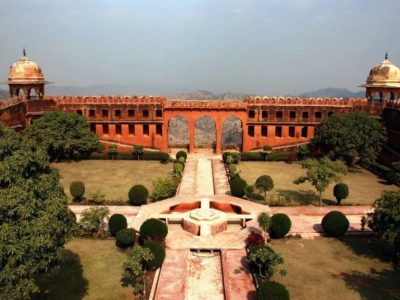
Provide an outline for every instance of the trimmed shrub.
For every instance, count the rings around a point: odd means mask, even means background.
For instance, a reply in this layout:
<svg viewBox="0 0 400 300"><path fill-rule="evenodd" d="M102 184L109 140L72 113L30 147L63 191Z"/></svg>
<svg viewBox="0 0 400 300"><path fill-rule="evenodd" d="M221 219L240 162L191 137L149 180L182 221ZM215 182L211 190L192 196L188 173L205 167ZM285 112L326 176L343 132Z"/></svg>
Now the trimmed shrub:
<svg viewBox="0 0 400 300"><path fill-rule="evenodd" d="M263 175L259 177L258 177L255 183L255 187L263 192L264 192L264 196L266 199L267 193L267 192L272 190L274 186L274 183L272 178L268 175Z"/></svg>
<svg viewBox="0 0 400 300"><path fill-rule="evenodd" d="M237 168L235 164L229 164L228 167L229 178L233 179L237 177L239 175L237 171Z"/></svg>
<svg viewBox="0 0 400 300"><path fill-rule="evenodd" d="M160 243L153 241L149 240L151 241L146 241L144 247L145 248L149 249L153 254L154 255L154 259L146 263L146 268L150 270L154 270L160 268L162 265L166 255L164 245Z"/></svg>
<svg viewBox="0 0 400 300"><path fill-rule="evenodd" d="M179 180L176 179L178 178L170 177L164 177L162 178L158 178L154 179L152 183L153 185L153 192L151 196L153 202L169 198L174 196L176 193L177 188L179 184Z"/></svg>
<svg viewBox="0 0 400 300"><path fill-rule="evenodd" d="M328 236L334 237L338 237L346 233L349 227L349 222L347 218L342 212L338 211L331 211L324 216L321 224L324 231Z"/></svg>
<svg viewBox="0 0 400 300"><path fill-rule="evenodd" d="M237 197L243 197L244 193L244 191L247 185L246 181L239 177L235 177L230 183L230 187L232 196Z"/></svg>
<svg viewBox="0 0 400 300"><path fill-rule="evenodd" d="M281 213L277 213L279 214L274 214L271 218L271 225L269 230L271 238L282 238L290 231L291 225L291 221L289 217L285 214Z"/></svg>
<svg viewBox="0 0 400 300"><path fill-rule="evenodd" d="M185 158L183 157L178 157L180 158L176 161L182 164L184 167L185 165Z"/></svg>
<svg viewBox="0 0 400 300"><path fill-rule="evenodd" d="M165 152L159 151L146 151L145 149L141 155L141 159L144 160L158 160L162 162L167 162L170 158L169 154Z"/></svg>
<svg viewBox="0 0 400 300"><path fill-rule="evenodd" d="M295 158L295 154L293 153L287 153L283 152L281 153L272 153L268 155L267 156L267 161L286 161L295 160L290 158L292 157L290 156L294 156Z"/></svg>
<svg viewBox="0 0 400 300"><path fill-rule="evenodd" d="M333 193L337 201L337 203L339 206L342 200L347 198L349 194L349 189L347 184L343 183L339 183L334 186Z"/></svg>
<svg viewBox="0 0 400 300"><path fill-rule="evenodd" d="M176 159L179 160L180 157L183 157L185 160L186 162L187 157L187 153L185 151L181 150L179 151L178 151L176 155Z"/></svg>
<svg viewBox="0 0 400 300"><path fill-rule="evenodd" d="M395 184L397 182L398 178L397 173L394 171L389 171L385 173L385 179L387 182L387 183L391 184Z"/></svg>
<svg viewBox="0 0 400 300"><path fill-rule="evenodd" d="M251 232L248 236L245 241L246 246L248 249L261 245L265 245L265 241L264 237L260 234L255 232Z"/></svg>
<svg viewBox="0 0 400 300"><path fill-rule="evenodd" d="M230 157L232 153L230 152L223 152L222 155L222 159L225 164L226 162L226 160L229 155Z"/></svg>
<svg viewBox="0 0 400 300"><path fill-rule="evenodd" d="M272 282L264 281L262 282L261 282L257 290L256 297L257 300L290 300L290 296L289 292L285 286L277 282L271 281Z"/></svg>
<svg viewBox="0 0 400 300"><path fill-rule="evenodd" d="M179 162L177 162L173 164L173 172L179 175L181 175L183 171L183 165Z"/></svg>
<svg viewBox="0 0 400 300"><path fill-rule="evenodd" d="M242 152L241 155L241 160L244 161L265 161L265 154L264 154L260 152Z"/></svg>
<svg viewBox="0 0 400 300"><path fill-rule="evenodd" d="M264 145L263 148L264 151L271 151L273 149L272 146L268 145Z"/></svg>
<svg viewBox="0 0 400 300"><path fill-rule="evenodd" d="M83 196L85 192L85 184L81 181L75 181L70 184L70 192L75 202L76 201L80 201Z"/></svg>
<svg viewBox="0 0 400 300"><path fill-rule="evenodd" d="M135 206L139 206L145 204L147 204L146 203L149 193L146 187L142 185L136 185L132 187L129 192L128 195L129 201L128 199L129 204Z"/></svg>
<svg viewBox="0 0 400 300"><path fill-rule="evenodd" d="M151 218L143 222L143 223L140 228L140 232L142 240L146 241L144 240L150 239L154 241L164 241L168 233L168 229L165 223L157 219Z"/></svg>
<svg viewBox="0 0 400 300"><path fill-rule="evenodd" d="M121 230L127 228L127 221L125 217L121 214L113 214L110 218L108 222L108 224L109 232L114 236Z"/></svg>
<svg viewBox="0 0 400 300"><path fill-rule="evenodd" d="M135 241L135 237L136 235L134 230L130 228L126 228L117 232L116 237L116 246L123 249L127 248L133 245Z"/></svg>

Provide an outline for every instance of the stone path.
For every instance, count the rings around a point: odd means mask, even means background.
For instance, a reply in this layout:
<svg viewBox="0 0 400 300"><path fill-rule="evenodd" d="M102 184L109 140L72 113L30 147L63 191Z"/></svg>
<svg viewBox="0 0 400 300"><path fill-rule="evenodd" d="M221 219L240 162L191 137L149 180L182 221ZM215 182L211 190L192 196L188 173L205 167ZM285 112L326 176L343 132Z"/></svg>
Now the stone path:
<svg viewBox="0 0 400 300"><path fill-rule="evenodd" d="M217 159L213 159L212 161L214 188L214 193L217 195L230 195L230 187L228 179L226 175L225 167L221 159Z"/></svg>
<svg viewBox="0 0 400 300"><path fill-rule="evenodd" d="M197 166L198 168L197 160L189 156L185 164L185 167L182 178L177 195L193 195L196 193L197 173Z"/></svg>
<svg viewBox="0 0 400 300"><path fill-rule="evenodd" d="M214 193L213 176L213 172L211 162L211 160L206 158L200 158L196 160L198 161L197 162L196 183L196 187L195 192L196 195L213 195Z"/></svg>

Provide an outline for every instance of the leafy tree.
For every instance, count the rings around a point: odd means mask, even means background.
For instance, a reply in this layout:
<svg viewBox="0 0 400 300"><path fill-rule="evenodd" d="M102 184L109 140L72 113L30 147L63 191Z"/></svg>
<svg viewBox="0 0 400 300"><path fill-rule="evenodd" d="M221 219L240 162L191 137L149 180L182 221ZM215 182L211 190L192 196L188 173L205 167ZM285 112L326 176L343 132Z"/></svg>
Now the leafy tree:
<svg viewBox="0 0 400 300"><path fill-rule="evenodd" d="M126 287L129 286L133 287L135 295L142 298L142 299L146 299L145 295L146 281L146 270L145 265L155 259L154 255L150 249L137 246L128 252L126 260L123 265L122 285Z"/></svg>
<svg viewBox="0 0 400 300"><path fill-rule="evenodd" d="M284 260L282 256L267 246L263 245L259 245L261 246L256 246L250 249L248 254L247 259L250 265L256 268L258 272L258 276L263 279L269 280L273 276L278 265L283 264ZM281 275L284 276L286 275L286 270L283 269L279 271Z"/></svg>
<svg viewBox="0 0 400 300"><path fill-rule="evenodd" d="M351 164L359 158L361 162L369 164L375 161L380 151L382 146L387 140L385 128L376 120L365 112L354 112L343 115L334 115L323 120L316 128L315 141L330 158L339 158Z"/></svg>
<svg viewBox="0 0 400 300"><path fill-rule="evenodd" d="M292 183L297 184L301 184L307 181L309 181L319 193L318 197L320 206L322 205L321 200L322 193L323 193L332 181L336 182L340 181L340 174L347 175L347 167L340 161L333 161L326 157L319 159L314 159L310 158L300 162L301 166L307 170L306 176L299 177Z"/></svg>
<svg viewBox="0 0 400 300"><path fill-rule="evenodd" d="M87 156L98 148L99 144L97 136L90 132L85 118L75 113L68 113L56 110L58 111L48 111L43 114L43 116L36 120L27 128L25 132L28 137L31 138L46 149L50 157L51 161L57 160L68 157L71 158L78 156Z"/></svg>
<svg viewBox="0 0 400 300"><path fill-rule="evenodd" d="M349 188L347 184L343 183L338 183L334 186L333 193L337 201L337 204L340 205L342 200L346 199L348 197L349 193Z"/></svg>
<svg viewBox="0 0 400 300"><path fill-rule="evenodd" d="M263 175L259 177L258 177L255 183L255 187L263 192L264 192L264 197L266 201L267 198L267 192L272 190L274 186L274 183L272 178L268 175Z"/></svg>
<svg viewBox="0 0 400 300"><path fill-rule="evenodd" d="M82 212L82 217L80 221L80 225L87 231L91 232L96 233L100 231L104 231L106 223L105 224L104 219L108 216L109 212L109 211L108 207L92 207L88 209L87 209Z"/></svg>
<svg viewBox="0 0 400 300"><path fill-rule="evenodd" d="M400 191L396 192L384 192L381 198L377 200L374 204L374 211L367 216L367 223L370 228L384 238L391 242L394 248L394 261L398 264L400 264Z"/></svg>
<svg viewBox="0 0 400 300"><path fill-rule="evenodd" d="M110 144L108 150L109 157L114 161L117 156L118 152L117 151L117 145L113 144Z"/></svg>
<svg viewBox="0 0 400 300"><path fill-rule="evenodd" d="M257 220L259 227L263 230L263 234L265 238L266 231L267 233L271 225L271 217L265 212L263 212L259 214Z"/></svg>
<svg viewBox="0 0 400 300"><path fill-rule="evenodd" d="M142 145L138 145L137 144L133 145L133 153L137 158L137 160L139 160L141 155L142 155L144 151L144 147Z"/></svg>
<svg viewBox="0 0 400 300"><path fill-rule="evenodd" d="M59 262L63 255L63 247L72 237L75 227L75 221L72 214L68 211L66 197L59 183L60 177L57 170L51 168L48 155L45 150L28 140L18 133L10 129L4 128L0 123L0 299L30 299L32 294L39 290L33 277L38 274L51 271Z"/></svg>

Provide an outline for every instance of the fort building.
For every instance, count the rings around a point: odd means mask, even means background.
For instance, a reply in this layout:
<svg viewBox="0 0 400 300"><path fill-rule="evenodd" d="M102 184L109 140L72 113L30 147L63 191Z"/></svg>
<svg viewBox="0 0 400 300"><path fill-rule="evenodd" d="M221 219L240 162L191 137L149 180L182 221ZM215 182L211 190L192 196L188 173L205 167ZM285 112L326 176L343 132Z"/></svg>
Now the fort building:
<svg viewBox="0 0 400 300"><path fill-rule="evenodd" d="M20 129L27 127L33 120L49 110L59 110L80 114L87 119L91 131L97 134L102 143L116 143L120 149L128 151L132 145L139 144L145 147L167 151L171 148L186 148L190 152L195 152L202 148L207 148L219 153L226 149L236 148L243 151L249 151L259 149L266 145L277 147L291 147L308 142L313 138L315 126L324 118L333 114L344 114L355 111L364 111L386 122L390 138L398 143L400 149L400 115L400 69L389 61L386 56L384 61L372 68L364 85L366 92L366 98L311 98L289 97L265 97L255 96L240 100L178 100L157 96L53 96L45 95L45 77L39 65L28 58L24 50L23 56L10 66L8 80L4 83L9 85L10 99L0 102L0 121L8 126ZM198 139L196 131L200 127L202 118L208 120L206 131L209 135L206 141ZM176 120L180 120L181 140L177 140L173 133ZM223 135L233 131L239 138L233 143ZM231 121L231 127L226 126Z"/></svg>

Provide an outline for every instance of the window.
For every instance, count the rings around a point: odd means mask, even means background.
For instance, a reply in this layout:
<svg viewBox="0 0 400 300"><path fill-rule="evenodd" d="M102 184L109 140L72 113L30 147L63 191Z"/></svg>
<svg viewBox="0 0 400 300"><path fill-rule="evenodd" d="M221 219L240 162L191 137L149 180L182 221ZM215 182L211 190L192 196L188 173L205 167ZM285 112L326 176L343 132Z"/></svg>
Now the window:
<svg viewBox="0 0 400 300"><path fill-rule="evenodd" d="M135 135L135 126L134 124L130 124L129 123L128 128L129 135Z"/></svg>
<svg viewBox="0 0 400 300"><path fill-rule="evenodd" d="M261 136L263 137L267 137L268 133L268 127L264 125L262 125L261 128Z"/></svg>
<svg viewBox="0 0 400 300"><path fill-rule="evenodd" d="M156 117L162 117L162 113L163 113L161 109L156 109Z"/></svg>
<svg viewBox="0 0 400 300"><path fill-rule="evenodd" d="M149 125L148 124L144 124L143 127L143 134L145 135L149 135Z"/></svg>
<svg viewBox="0 0 400 300"><path fill-rule="evenodd" d="M268 111L264 110L262 112L262 117L263 119L267 119L268 117Z"/></svg>
<svg viewBox="0 0 400 300"><path fill-rule="evenodd" d="M76 113L82 116L83 115L83 111L81 109L77 109L79 110L76 110Z"/></svg>
<svg viewBox="0 0 400 300"><path fill-rule="evenodd" d="M149 116L149 112L148 109L143 109L142 112L142 116L144 117L148 117Z"/></svg>
<svg viewBox="0 0 400 300"><path fill-rule="evenodd" d="M156 124L156 134L158 135L162 135L162 125L160 124Z"/></svg>
<svg viewBox="0 0 400 300"><path fill-rule="evenodd" d="M249 110L248 113L248 117L251 118L255 118L255 110Z"/></svg>
<svg viewBox="0 0 400 300"><path fill-rule="evenodd" d="M109 131L108 124L104 124L102 125L103 133L104 135L108 135Z"/></svg>
<svg viewBox="0 0 400 300"><path fill-rule="evenodd" d="M135 110L131 109L129 109L128 112L128 116L130 117L134 117L135 115Z"/></svg>
<svg viewBox="0 0 400 300"><path fill-rule="evenodd" d="M96 133L96 124L94 123L90 123L90 131L94 133Z"/></svg>
<svg viewBox="0 0 400 300"><path fill-rule="evenodd" d="M121 117L121 110L120 109L116 109L114 112L114 116L117 117Z"/></svg>
<svg viewBox="0 0 400 300"><path fill-rule="evenodd" d="M322 113L320 112L315 112L315 119L321 119L322 117Z"/></svg>
<svg viewBox="0 0 400 300"><path fill-rule="evenodd" d="M102 117L108 117L108 110L107 109L103 109L102 112Z"/></svg>
<svg viewBox="0 0 400 300"><path fill-rule="evenodd" d="M296 112L294 111L290 111L290 119L295 119L296 117Z"/></svg>
<svg viewBox="0 0 400 300"><path fill-rule="evenodd" d="M282 119L283 115L283 112L281 111L277 111L276 114L276 118L278 119Z"/></svg>
<svg viewBox="0 0 400 300"><path fill-rule="evenodd" d="M295 127L293 126L289 126L289 137L294 138L295 136Z"/></svg>
<svg viewBox="0 0 400 300"><path fill-rule="evenodd" d="M248 127L248 134L250 137L254 137L254 127L255 126L251 125L249 126Z"/></svg>
<svg viewBox="0 0 400 300"><path fill-rule="evenodd" d="M116 128L115 126L116 130L116 134L118 135L121 135L122 134L121 125L120 124L116 124Z"/></svg>
<svg viewBox="0 0 400 300"><path fill-rule="evenodd" d="M89 116L91 117L95 117L95 110L94 109L90 109L89 112Z"/></svg>
<svg viewBox="0 0 400 300"><path fill-rule="evenodd" d="M282 127L280 126L276 126L275 129L275 136L278 137L282 137Z"/></svg>
<svg viewBox="0 0 400 300"><path fill-rule="evenodd" d="M308 119L309 115L309 113L305 111L305 112L302 113L302 118L304 119Z"/></svg>
<svg viewBox="0 0 400 300"><path fill-rule="evenodd" d="M307 138L308 136L308 129L305 125L303 128L302 126L301 135L303 138Z"/></svg>

